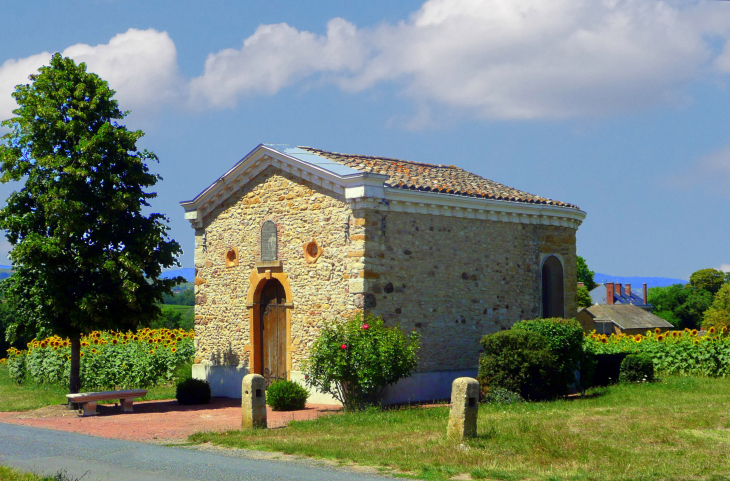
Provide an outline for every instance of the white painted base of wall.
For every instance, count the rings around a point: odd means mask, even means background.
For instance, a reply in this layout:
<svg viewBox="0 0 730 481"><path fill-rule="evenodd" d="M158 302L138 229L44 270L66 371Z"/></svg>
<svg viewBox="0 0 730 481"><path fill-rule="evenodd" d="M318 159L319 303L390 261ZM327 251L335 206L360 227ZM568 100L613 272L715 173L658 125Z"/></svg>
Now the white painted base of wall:
<svg viewBox="0 0 730 481"><path fill-rule="evenodd" d="M212 397L216 397L241 398L243 377L249 373L248 368L232 366L214 366L199 364L192 365L192 377L195 379L206 380L211 386Z"/></svg>
<svg viewBox="0 0 730 481"><path fill-rule="evenodd" d="M468 370L458 370L438 371L418 372L414 373L408 378L402 379L393 386L387 386L381 394L381 402L384 404L397 404L413 402L419 402L450 399L451 395L452 384L455 379L461 377L469 377L476 378L477 374L477 369L472 369Z"/></svg>
<svg viewBox="0 0 730 481"><path fill-rule="evenodd" d="M418 372L408 378L400 380L396 385L386 387L381 395L381 399L384 404L390 404L427 401L449 399L451 395L451 387L453 380L459 377L477 377L477 369L461 370ZM247 368L231 366L211 366L199 364L194 364L192 368L192 378L206 380L211 384L212 395L216 397L241 398L241 386L243 377L250 372ZM311 390L308 402L314 404L341 404L330 395ZM290 379L304 386L304 377L301 371L291 371Z"/></svg>
<svg viewBox="0 0 730 481"><path fill-rule="evenodd" d="M290 380L298 383L307 389L310 393L307 402L311 404L320 404L341 405L340 402L330 395L307 387L304 381L304 374L299 371L292 371L290 374Z"/></svg>

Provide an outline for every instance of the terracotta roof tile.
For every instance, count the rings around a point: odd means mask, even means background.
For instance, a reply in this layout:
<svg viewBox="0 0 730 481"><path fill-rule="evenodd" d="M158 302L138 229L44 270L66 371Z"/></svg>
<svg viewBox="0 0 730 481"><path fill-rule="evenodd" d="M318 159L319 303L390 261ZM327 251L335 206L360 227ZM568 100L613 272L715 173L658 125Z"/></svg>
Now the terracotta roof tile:
<svg viewBox="0 0 730 481"><path fill-rule="evenodd" d="M342 164L359 171L387 175L386 187L441 193L506 201L553 205L578 209L577 206L530 194L487 179L452 165L439 165L408 161L393 158L335 153L304 146L298 147Z"/></svg>

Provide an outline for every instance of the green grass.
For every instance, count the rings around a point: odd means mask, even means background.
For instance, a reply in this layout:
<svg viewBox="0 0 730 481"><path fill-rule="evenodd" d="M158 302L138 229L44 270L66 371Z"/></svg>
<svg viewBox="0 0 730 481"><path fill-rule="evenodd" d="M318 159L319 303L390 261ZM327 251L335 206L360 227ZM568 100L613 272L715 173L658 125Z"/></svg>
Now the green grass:
<svg viewBox="0 0 730 481"><path fill-rule="evenodd" d="M221 446L276 451L388 468L407 474L428 479L446 479L465 472L476 479L542 480L730 479L730 380L673 376L649 385L619 385L592 391L585 398L541 403L528 403L505 406L483 405L479 410L478 436L461 445L445 437L448 408L411 408L381 411L376 410L327 416L311 421L293 422L284 429L194 434L189 440L199 443L210 442Z"/></svg>
<svg viewBox="0 0 730 481"><path fill-rule="evenodd" d="M58 384L47 384L25 383L19 386L10 379L7 365L1 365L0 370L0 412L7 411L24 411L37 409L46 406L66 403L67 386ZM151 400L174 399L176 392L175 382L170 384L157 386L148 388L147 396L138 400ZM191 368L191 363L179 366L175 376L181 378L190 376ZM113 403L118 401L112 400L99 403Z"/></svg>
<svg viewBox="0 0 730 481"><path fill-rule="evenodd" d="M69 481L73 480L64 473L66 472L60 472L51 477L45 477L37 475L33 473L23 472L4 466L0 466L0 480L5 481Z"/></svg>

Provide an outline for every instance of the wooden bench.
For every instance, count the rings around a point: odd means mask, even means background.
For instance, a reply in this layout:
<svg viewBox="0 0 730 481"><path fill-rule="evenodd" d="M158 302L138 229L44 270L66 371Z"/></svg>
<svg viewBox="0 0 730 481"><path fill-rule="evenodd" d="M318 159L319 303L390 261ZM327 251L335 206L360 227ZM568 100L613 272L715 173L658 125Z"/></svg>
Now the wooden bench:
<svg viewBox="0 0 730 481"><path fill-rule="evenodd" d="M97 405L97 401L119 399L123 412L133 412L133 399L143 397L149 392L143 389L129 390L85 393L67 394L66 396L71 403L80 403L82 407L79 413L84 416L91 416L99 414L96 409Z"/></svg>

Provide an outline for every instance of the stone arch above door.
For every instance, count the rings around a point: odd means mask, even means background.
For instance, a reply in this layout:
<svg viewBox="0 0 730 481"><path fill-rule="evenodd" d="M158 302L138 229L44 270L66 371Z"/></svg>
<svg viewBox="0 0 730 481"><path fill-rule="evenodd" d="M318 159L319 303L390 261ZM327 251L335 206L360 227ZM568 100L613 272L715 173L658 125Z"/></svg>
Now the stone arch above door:
<svg viewBox="0 0 730 481"><path fill-rule="evenodd" d="M244 347L249 356L249 370L253 373L262 374L262 369L260 357L256 351L256 346L261 345L260 330L261 307L258 300L267 280L276 279L284 289L286 300L286 371L290 374L292 367L292 354L294 348L291 343L291 320L293 305L293 300L291 286L287 274L283 272L281 267L267 268L254 268L249 276L250 283L247 298L247 303L250 334L250 343Z"/></svg>

